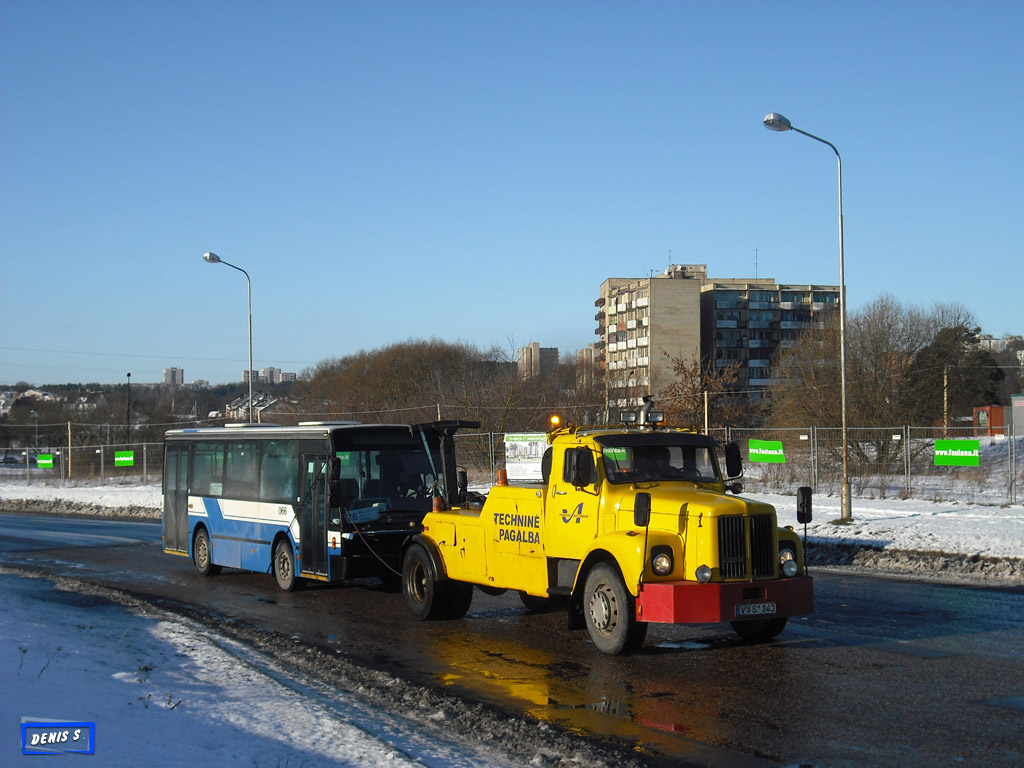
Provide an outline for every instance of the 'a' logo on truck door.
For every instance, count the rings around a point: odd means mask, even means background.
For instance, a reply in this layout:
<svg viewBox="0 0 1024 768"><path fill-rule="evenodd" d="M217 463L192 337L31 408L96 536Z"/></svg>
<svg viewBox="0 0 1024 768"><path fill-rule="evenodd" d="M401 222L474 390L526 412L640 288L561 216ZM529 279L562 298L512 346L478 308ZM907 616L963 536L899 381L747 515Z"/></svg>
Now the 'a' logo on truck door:
<svg viewBox="0 0 1024 768"><path fill-rule="evenodd" d="M564 509L561 518L565 523L570 523L574 519L577 524L581 522L582 514L583 502L580 502L574 510L570 512Z"/></svg>

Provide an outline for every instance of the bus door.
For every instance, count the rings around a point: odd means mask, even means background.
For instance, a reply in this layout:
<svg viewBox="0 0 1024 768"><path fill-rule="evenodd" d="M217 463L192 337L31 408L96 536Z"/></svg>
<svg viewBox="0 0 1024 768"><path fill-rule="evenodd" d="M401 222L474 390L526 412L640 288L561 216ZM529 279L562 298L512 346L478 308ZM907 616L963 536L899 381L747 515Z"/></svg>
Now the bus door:
<svg viewBox="0 0 1024 768"><path fill-rule="evenodd" d="M299 518L301 566L299 570L304 575L327 576L327 534L329 491L329 456L325 454L302 454L303 479L302 490L302 505Z"/></svg>
<svg viewBox="0 0 1024 768"><path fill-rule="evenodd" d="M188 554L189 549L188 534L189 447L184 446L166 448L164 477L165 483L163 521L164 550Z"/></svg>

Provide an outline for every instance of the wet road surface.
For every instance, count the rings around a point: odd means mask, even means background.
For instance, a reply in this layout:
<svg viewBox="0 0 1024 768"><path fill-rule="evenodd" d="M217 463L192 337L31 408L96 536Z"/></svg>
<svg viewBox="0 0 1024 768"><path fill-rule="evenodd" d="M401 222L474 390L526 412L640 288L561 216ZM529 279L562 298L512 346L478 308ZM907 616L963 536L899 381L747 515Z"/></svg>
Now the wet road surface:
<svg viewBox="0 0 1024 768"><path fill-rule="evenodd" d="M159 525L1 515L0 558L7 564L72 576L157 600L196 605L217 615L263 627L342 654L361 664L512 712L520 712L599 739L628 745L650 756L651 764L859 766L1003 765L1024 764L1024 588L983 589L816 572L816 614L793 621L774 643L744 645L726 625L652 626L640 654L623 658L606 657L591 646L585 632L569 632L562 613L529 614L511 592L496 598L477 591L467 618L451 622L416 623L406 613L400 593L371 581L346 587L314 585L294 593L279 592L271 576L226 571L214 578L201 578L187 559L161 553Z"/></svg>

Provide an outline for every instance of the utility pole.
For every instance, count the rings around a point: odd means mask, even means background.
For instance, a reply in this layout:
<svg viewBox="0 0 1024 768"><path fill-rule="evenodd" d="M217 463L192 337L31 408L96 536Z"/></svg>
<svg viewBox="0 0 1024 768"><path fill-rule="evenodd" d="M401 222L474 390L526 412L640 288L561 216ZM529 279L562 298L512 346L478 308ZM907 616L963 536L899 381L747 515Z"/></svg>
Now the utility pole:
<svg viewBox="0 0 1024 768"><path fill-rule="evenodd" d="M947 363L943 368L943 437L948 439L948 428L949 424L948 415L948 373L949 367Z"/></svg>

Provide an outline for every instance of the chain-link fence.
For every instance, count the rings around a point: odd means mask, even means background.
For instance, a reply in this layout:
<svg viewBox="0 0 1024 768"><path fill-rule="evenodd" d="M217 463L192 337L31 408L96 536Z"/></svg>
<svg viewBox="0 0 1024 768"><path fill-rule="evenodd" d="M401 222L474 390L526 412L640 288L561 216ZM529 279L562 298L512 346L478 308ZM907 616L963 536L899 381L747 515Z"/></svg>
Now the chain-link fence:
<svg viewBox="0 0 1024 768"><path fill-rule="evenodd" d="M975 437L972 428L925 428L904 426L889 428L848 428L847 463L852 495L861 498L915 498L939 501L954 499L977 503L998 504L1018 503L1024 490L1024 438L1001 435ZM792 493L801 485L811 486L816 493L839 496L842 482L842 434L840 429L815 427L803 429L723 429L715 436L722 442L732 440L739 444L745 459L747 490L776 493ZM766 443L781 449L784 461L764 461L757 450ZM960 463L946 463L949 454L954 454Z"/></svg>
<svg viewBox="0 0 1024 768"><path fill-rule="evenodd" d="M990 436L975 437L971 428L924 428L907 426L888 428L848 428L848 467L852 496L863 498L914 498L941 501L953 499L985 504L1017 504L1024 498L1024 437ZM746 492L793 494L799 486L809 486L818 494L839 496L842 480L842 442L840 429L815 427L803 429L712 429L712 435L722 444L732 441L739 443L744 459ZM162 476L163 443L134 443L12 450L4 454L2 476L50 485L87 483L160 484ZM461 432L455 436L459 465L466 469L471 484L491 485L498 469L505 468L505 434ZM939 461L943 451L951 450L944 440L963 447L964 463L953 466Z"/></svg>
<svg viewBox="0 0 1024 768"><path fill-rule="evenodd" d="M124 484L160 484L162 476L163 443L127 443L55 447L30 447L6 452L2 458L3 477L50 485L111 483Z"/></svg>

